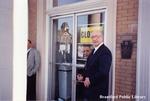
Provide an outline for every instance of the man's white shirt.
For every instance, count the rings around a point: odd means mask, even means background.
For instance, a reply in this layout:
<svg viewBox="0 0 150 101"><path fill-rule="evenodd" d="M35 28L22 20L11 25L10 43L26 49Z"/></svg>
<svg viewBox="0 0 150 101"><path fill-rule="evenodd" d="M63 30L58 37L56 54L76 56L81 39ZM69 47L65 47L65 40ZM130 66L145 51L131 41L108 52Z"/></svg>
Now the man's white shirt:
<svg viewBox="0 0 150 101"><path fill-rule="evenodd" d="M99 47L103 45L104 43L103 42L101 43L96 47L94 47L94 51L93 54L97 51Z"/></svg>

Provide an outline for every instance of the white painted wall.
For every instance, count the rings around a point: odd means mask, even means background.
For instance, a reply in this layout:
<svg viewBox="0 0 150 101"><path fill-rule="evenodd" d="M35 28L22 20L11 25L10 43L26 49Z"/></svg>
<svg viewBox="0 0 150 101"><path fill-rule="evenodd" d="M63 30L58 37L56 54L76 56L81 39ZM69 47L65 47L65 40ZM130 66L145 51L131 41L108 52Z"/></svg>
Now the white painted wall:
<svg viewBox="0 0 150 101"><path fill-rule="evenodd" d="M149 42L150 38L150 11L149 13L150 7L150 0L139 0L139 19L138 26L139 24L138 29L138 36L137 53L137 82L136 91L136 95L141 96L145 96L144 100L142 100L143 101L150 101L150 78L149 80L150 76L150 44L149 46L150 40ZM141 99L137 99L137 101L141 101L141 100Z"/></svg>
<svg viewBox="0 0 150 101"><path fill-rule="evenodd" d="M13 97L13 101L26 101L26 90L27 68L27 44L28 26L28 0L13 0L13 72L13 88L12 86L13 92L12 91Z"/></svg>
<svg viewBox="0 0 150 101"><path fill-rule="evenodd" d="M12 99L12 70L13 60L12 62L13 56L13 35L12 30L13 32L13 25L12 27L13 21L12 23L13 19L12 17L13 15L12 11L13 5L13 1L11 0L1 0L0 3L0 100L8 100Z"/></svg>
<svg viewBox="0 0 150 101"><path fill-rule="evenodd" d="M26 101L26 59L27 41L27 16L27 0L1 0L0 3L0 101Z"/></svg>
<svg viewBox="0 0 150 101"><path fill-rule="evenodd" d="M41 65L38 73L37 74L37 95L36 95L38 100L45 101L47 101L47 86L48 82L47 84L48 80L47 82L48 78L47 80L48 76L48 51L47 47L46 47L48 43L47 44L47 39L48 37L46 33L46 17L45 13L46 5L46 0L37 0L37 38L36 38L37 40L36 45L38 46L36 46L40 53L41 59Z"/></svg>

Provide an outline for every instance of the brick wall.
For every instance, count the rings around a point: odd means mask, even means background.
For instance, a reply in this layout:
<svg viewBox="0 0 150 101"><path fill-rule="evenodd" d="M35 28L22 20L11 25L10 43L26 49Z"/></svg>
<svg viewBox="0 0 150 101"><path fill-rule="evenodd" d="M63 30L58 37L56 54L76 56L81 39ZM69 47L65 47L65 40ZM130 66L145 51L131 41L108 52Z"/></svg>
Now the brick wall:
<svg viewBox="0 0 150 101"><path fill-rule="evenodd" d="M29 24L28 22L29 27L28 31L29 29L28 37L32 42L35 47L36 45L36 40L37 26L37 0L28 0L28 7L29 5L28 9L29 7L28 12L29 16L28 14L29 20Z"/></svg>
<svg viewBox="0 0 150 101"><path fill-rule="evenodd" d="M116 69L115 78L116 76L115 83L115 95L129 95L131 98L131 95L135 95L136 85L136 61L137 43L137 37L138 13L138 0L117 0L117 23L116 28L117 33L116 38ZM124 40L131 40L133 44L133 47L131 59L122 59L121 56L121 48L120 43ZM116 101L132 101L135 99L125 99L121 98L123 99L116 99Z"/></svg>

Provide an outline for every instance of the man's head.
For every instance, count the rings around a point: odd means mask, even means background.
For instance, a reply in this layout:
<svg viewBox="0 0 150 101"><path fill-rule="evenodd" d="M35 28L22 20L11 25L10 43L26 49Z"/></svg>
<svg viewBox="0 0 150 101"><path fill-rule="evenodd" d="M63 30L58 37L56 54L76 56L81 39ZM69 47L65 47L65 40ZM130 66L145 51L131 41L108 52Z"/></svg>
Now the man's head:
<svg viewBox="0 0 150 101"><path fill-rule="evenodd" d="M93 33L91 35L92 42L94 47L96 47L103 42L103 33L99 31L93 31Z"/></svg>
<svg viewBox="0 0 150 101"><path fill-rule="evenodd" d="M28 40L28 49L31 48L32 48L32 44L31 40Z"/></svg>
<svg viewBox="0 0 150 101"><path fill-rule="evenodd" d="M83 57L86 58L88 57L91 52L91 50L92 50L90 46L84 46L83 49Z"/></svg>

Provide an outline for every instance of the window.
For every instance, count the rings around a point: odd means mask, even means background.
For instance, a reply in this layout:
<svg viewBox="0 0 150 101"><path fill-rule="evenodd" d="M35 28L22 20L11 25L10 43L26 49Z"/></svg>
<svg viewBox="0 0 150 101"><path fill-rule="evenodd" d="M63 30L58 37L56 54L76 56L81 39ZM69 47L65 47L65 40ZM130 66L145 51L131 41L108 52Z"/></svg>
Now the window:
<svg viewBox="0 0 150 101"><path fill-rule="evenodd" d="M85 0L53 0L53 7L64 5L78 2L83 1Z"/></svg>
<svg viewBox="0 0 150 101"><path fill-rule="evenodd" d="M93 47L92 48L91 35L94 30L100 31L100 32L102 31L104 33L105 16L105 12L100 12L102 13L89 14L85 15L81 15L77 17L77 64L85 64L86 60L86 59L90 53Z"/></svg>

